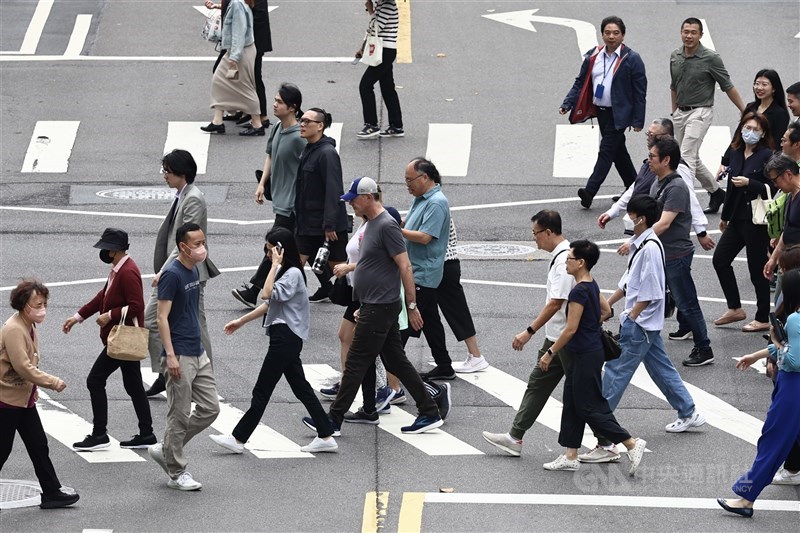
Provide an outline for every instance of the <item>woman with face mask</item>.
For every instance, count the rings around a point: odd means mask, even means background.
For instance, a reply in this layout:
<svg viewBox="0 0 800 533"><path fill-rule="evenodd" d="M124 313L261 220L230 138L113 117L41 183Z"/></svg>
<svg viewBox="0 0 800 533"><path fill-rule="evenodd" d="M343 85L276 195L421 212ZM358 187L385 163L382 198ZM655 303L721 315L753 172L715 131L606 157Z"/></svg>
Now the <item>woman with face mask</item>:
<svg viewBox="0 0 800 533"><path fill-rule="evenodd" d="M101 238L93 247L100 249L99 256L101 261L111 265L111 272L105 285L90 301L64 322L62 330L66 335L73 326L98 313L97 323L100 327L100 337L104 347L91 369L86 382L90 395L93 414L93 432L83 440L72 445L76 451L93 451L110 447L110 439L107 434L108 406L105 387L108 377L117 370L121 369L124 388L131 399L139 422L139 433L119 444L121 448L145 448L156 443L157 439L153 433L151 413L142 382L139 361L122 361L108 356L106 346L108 336L113 326L121 322L123 308L127 307L125 324L134 326L134 318L141 327L144 322L144 305L141 274L136 264L126 251L129 246L127 233L120 229L106 228Z"/></svg>
<svg viewBox="0 0 800 533"><path fill-rule="evenodd" d="M50 459L47 439L36 406L38 386L61 392L66 388L66 383L59 378L45 373L38 369L40 359L37 326L45 320L49 291L41 282L31 279L25 279L11 291L10 300L11 307L17 311L0 329L0 429L0 472L11 452L15 435L18 431L26 447L42 490L40 507L45 509L70 506L80 499L77 493L63 489Z"/></svg>
<svg viewBox="0 0 800 533"><path fill-rule="evenodd" d="M767 119L763 115L750 112L744 115L739 124L730 147L730 174L719 227L722 235L713 254L713 264L726 299L728 310L713 323L720 326L745 320L746 314L741 305L739 290L733 267L733 261L739 252L745 247L750 278L755 290L757 305L755 319L741 328L745 332L769 331L770 292L769 281L761 274L769 256L769 238L766 225L757 225L752 222L751 202L757 198L767 198L767 187L773 197L778 190L763 173L764 166L772 155L773 143Z"/></svg>

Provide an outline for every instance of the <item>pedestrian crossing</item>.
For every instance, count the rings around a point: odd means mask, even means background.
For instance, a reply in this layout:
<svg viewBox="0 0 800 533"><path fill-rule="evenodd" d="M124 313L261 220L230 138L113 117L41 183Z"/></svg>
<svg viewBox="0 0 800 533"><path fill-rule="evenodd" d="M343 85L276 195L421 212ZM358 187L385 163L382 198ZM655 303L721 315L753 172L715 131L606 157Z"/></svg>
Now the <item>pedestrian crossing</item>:
<svg viewBox="0 0 800 533"><path fill-rule="evenodd" d="M452 400L455 417L440 429L417 435L401 434L400 427L413 423L416 413L412 402L407 408L392 406L391 413L380 417L378 429L410 446L425 456L484 456L484 452L448 432L450 424L457 425L459 406L458 384ZM760 435L763 422L690 383L685 383L699 410L705 417L708 424L729 435L755 446ZM42 390L38 406L45 431L54 439L70 449L72 444L91 432L92 425L60 403L53 400ZM469 374L458 374L460 383L475 387L504 403L514 411L518 408L528 383L493 366L483 371ZM301 443L297 443L261 421L245 446L246 450L258 459L311 459L314 455L300 451ZM111 447L93 452L74 452L89 463L149 462L147 455L120 448L118 440L110 436ZM325 387L338 378L339 372L328 364L305 364L304 369L306 378L315 390ZM220 397L220 414L210 429L223 434L230 434L244 412ZM563 404L554 397L550 397L536 422L554 432L559 432ZM631 381L630 385L667 402L641 365ZM358 426L344 424L342 443L346 446L347 437L361 431ZM143 381L149 386L155 381L156 374L146 367L142 367ZM587 427L582 444L591 450L597 442ZM351 407L351 412L355 412L361 405L360 393ZM486 430L501 431L507 428L486 426ZM153 408L157 409L165 403L153 402ZM473 442L479 443L479 435L475 435Z"/></svg>

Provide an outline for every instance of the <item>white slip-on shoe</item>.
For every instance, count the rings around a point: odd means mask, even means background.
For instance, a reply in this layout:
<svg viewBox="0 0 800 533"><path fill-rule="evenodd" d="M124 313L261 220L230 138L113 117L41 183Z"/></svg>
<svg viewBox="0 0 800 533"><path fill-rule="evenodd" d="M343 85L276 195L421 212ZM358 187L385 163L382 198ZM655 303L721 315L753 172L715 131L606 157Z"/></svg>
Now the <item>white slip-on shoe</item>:
<svg viewBox="0 0 800 533"><path fill-rule="evenodd" d="M333 437L326 440L318 437L315 437L309 444L300 448L302 452L312 453L333 452L338 452L338 445Z"/></svg>
<svg viewBox="0 0 800 533"><path fill-rule="evenodd" d="M630 461L629 476L634 476L639 467L645 452L646 446L646 440L637 437L635 447L628 451L627 455Z"/></svg>
<svg viewBox="0 0 800 533"><path fill-rule="evenodd" d="M565 455L560 455L557 459L551 462L543 464L543 468L547 470L554 471L577 471L580 467L580 463L577 459L573 460L567 459Z"/></svg>
<svg viewBox="0 0 800 533"><path fill-rule="evenodd" d="M240 443L231 435L218 435L212 434L208 436L215 442L215 443L224 448L236 454L242 454L244 450L244 445Z"/></svg>

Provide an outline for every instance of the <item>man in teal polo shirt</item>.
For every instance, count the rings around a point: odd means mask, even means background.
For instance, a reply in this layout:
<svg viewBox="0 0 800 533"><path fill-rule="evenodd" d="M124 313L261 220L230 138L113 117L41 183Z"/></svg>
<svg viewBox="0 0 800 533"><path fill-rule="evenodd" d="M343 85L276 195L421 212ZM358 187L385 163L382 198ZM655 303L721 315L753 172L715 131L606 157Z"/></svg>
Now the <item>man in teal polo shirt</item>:
<svg viewBox="0 0 800 533"><path fill-rule="evenodd" d="M441 178L434 164L426 159L419 158L411 161L406 167L405 180L409 193L415 197L402 230L413 271L417 294L416 302L424 324L422 330L430 347L436 366L432 371L422 374L423 378L452 380L456 377L446 346L445 335L439 314L436 290L442 279L450 225L450 213L448 200L441 191ZM409 336L419 337L420 332L409 328L404 331L403 337L404 345Z"/></svg>

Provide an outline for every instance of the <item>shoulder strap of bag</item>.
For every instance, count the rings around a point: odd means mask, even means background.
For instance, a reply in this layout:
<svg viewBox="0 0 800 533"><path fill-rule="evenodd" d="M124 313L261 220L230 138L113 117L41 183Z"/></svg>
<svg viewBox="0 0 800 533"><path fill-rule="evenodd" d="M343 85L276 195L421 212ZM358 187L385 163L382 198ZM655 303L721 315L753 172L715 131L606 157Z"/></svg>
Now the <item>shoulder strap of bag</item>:
<svg viewBox="0 0 800 533"><path fill-rule="evenodd" d="M665 179L661 185L660 186L656 194L655 199L658 201L664 189L671 181L677 177L677 174L673 173L669 178Z"/></svg>
<svg viewBox="0 0 800 533"><path fill-rule="evenodd" d="M553 267L557 258L562 254L566 252L568 250L563 250L561 251L553 257L549 266L548 270L551 270Z"/></svg>

